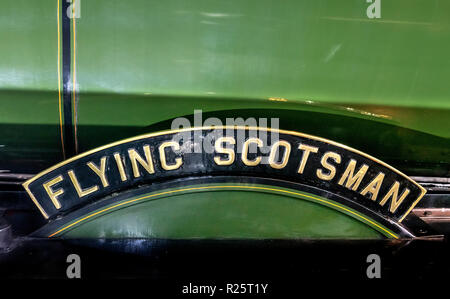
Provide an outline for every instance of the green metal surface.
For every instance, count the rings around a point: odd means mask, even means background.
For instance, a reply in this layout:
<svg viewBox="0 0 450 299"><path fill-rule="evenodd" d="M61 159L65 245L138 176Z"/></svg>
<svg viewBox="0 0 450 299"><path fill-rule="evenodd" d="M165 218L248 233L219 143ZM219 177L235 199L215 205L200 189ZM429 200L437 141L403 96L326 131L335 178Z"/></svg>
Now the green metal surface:
<svg viewBox="0 0 450 299"><path fill-rule="evenodd" d="M56 1L0 0L0 166L1 172L29 173L35 171L29 162L33 161L37 168L45 167L50 163L62 159L59 123L57 83L57 5Z"/></svg>
<svg viewBox="0 0 450 299"><path fill-rule="evenodd" d="M57 83L57 16L57 2L48 0L40 1L14 0L2 0L0 4L0 51L1 55L0 64L0 88L3 92L8 89L23 91L30 90L37 91L56 91ZM55 123L58 116L43 108L40 114L36 114L36 118L45 115L49 119L53 118ZM13 121L8 118L5 110L1 109L0 115L2 122ZM11 113L17 117L14 112L25 104L17 103L18 107L10 107ZM41 102L29 97L29 104ZM1 103L7 102L8 98L2 94ZM24 116L21 122L27 120ZM54 101L54 97L49 98ZM21 101L26 101L22 97Z"/></svg>
<svg viewBox="0 0 450 299"><path fill-rule="evenodd" d="M133 0L81 0L81 17L72 24L72 70L76 68L75 86L68 85L77 91L73 123L80 152L120 139L170 127L170 119L191 115L198 108L210 116L280 117L280 128L299 131L327 138L354 147L385 161L409 175L450 176L450 20L450 1L434 0L382 0L381 20L366 18L367 1L361 0L289 0L284 1L254 0ZM64 0L1 0L0 6L0 172L36 173L62 160L58 79L58 5ZM167 199L150 202L105 216L71 231L68 235L119 236L123 225L127 234L174 238L206 236L241 237L300 237L305 236L378 237L378 233L349 217L310 203L265 194L242 201L242 194L237 193L210 201L207 193L190 198L174 197L169 200L180 203L174 209ZM205 211L199 219L186 205ZM217 227L205 225L217 220ZM300 221L293 211L302 212ZM219 233L215 230L223 226L227 229Z"/></svg>
<svg viewBox="0 0 450 299"><path fill-rule="evenodd" d="M378 20L368 19L366 15L367 2L358 0L335 1L331 0L309 1L208 1L204 0L186 1L181 0L159 1L116 1L85 1L77 28L77 50L81 92L107 92L189 96L212 95L221 97L265 99L275 96L293 100L310 100L322 102L410 106L433 108L450 108L448 78L450 74L450 21L448 17L450 1L409 0L383 1L382 18Z"/></svg>
<svg viewBox="0 0 450 299"><path fill-rule="evenodd" d="M390 120L400 126L450 138L449 112L450 104L450 86L447 82L450 75L450 23L446 12L450 9L450 3L446 1L388 1L382 6L383 16L379 21L366 18L367 3L358 0L328 1L135 1L131 2L111 1L106 7L102 1L89 1L83 8L83 14L77 25L78 80L81 93L119 93L129 95L127 100L115 101L108 95L102 98L80 97L79 125L109 125L144 126L163 119L192 113L195 108L210 111L222 106L229 108L264 107L269 97L282 97L292 104L272 103L271 108L310 110L304 103L333 103L340 107L352 109L354 105L364 105L362 111L352 111L351 117L368 117L373 110L377 111L374 121ZM110 106L119 113L112 115L99 108ZM160 96L182 97L172 104ZM427 109L398 109L397 106ZM329 113L336 113L334 108L330 106ZM135 98L129 94L147 96Z"/></svg>
<svg viewBox="0 0 450 299"><path fill-rule="evenodd" d="M403 139L403 130L390 142L399 147L408 144L415 148L410 153L403 151L393 158L391 147L368 153L390 162L410 174L447 175L449 171L450 103L450 58L450 36L449 1L407 0L382 1L382 19L367 19L366 14L367 2L358 0L334 1L330 0L310 1L205 1L91 0L81 2L81 18L75 20L72 68L76 67L76 89L78 93L76 120L78 141L80 152L99 145L99 140L112 141L140 133L156 123L180 116L193 114L194 109L212 111L238 109L286 109L299 112L298 122L294 129L329 138L359 148L365 144L370 149L386 141L379 138L387 124L403 129L410 129L414 132ZM22 172L27 172L26 163L40 151L40 165L50 166L62 159L59 128L57 60L57 0L28 1L22 0L5 0L0 2L0 55L0 123L2 130L0 156L4 162L13 159L23 162ZM320 111L323 124L336 115L343 116L343 120L356 120L345 125L346 135L358 129L358 118L375 124L365 139L344 137L340 127L330 127L326 135L321 128L308 126L301 118L310 111ZM412 161L421 164L411 169L401 168ZM19 132L21 142L7 132ZM284 102L268 101L271 97L283 98ZM97 132L110 132L104 136L98 136ZM40 169L28 169L29 174ZM417 139L421 144L410 144Z"/></svg>
<svg viewBox="0 0 450 299"><path fill-rule="evenodd" d="M180 239L203 238L230 239L299 238L346 238L369 239L383 238L381 234L367 224L336 210L317 203L313 203L307 198L295 198L272 193L227 190L189 193L164 197L146 201L111 210L104 214L76 225L62 234L61 238L159 238Z"/></svg>

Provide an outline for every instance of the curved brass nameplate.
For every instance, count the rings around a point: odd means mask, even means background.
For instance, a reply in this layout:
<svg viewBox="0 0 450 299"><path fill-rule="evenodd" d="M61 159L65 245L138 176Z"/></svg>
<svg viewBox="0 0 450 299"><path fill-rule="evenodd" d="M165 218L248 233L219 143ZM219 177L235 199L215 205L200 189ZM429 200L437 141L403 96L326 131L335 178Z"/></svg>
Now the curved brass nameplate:
<svg viewBox="0 0 450 299"><path fill-rule="evenodd" d="M374 157L344 145L326 139L297 132L257 127L222 126L191 128L153 133L126 139L94 149L62 162L40 173L23 184L28 193L46 219L62 213L66 213L116 192L129 189L139 185L150 184L178 178L219 175L233 177L248 176L273 178L308 185L340 195L360 206L391 220L401 222L426 193L425 189L406 175Z"/></svg>

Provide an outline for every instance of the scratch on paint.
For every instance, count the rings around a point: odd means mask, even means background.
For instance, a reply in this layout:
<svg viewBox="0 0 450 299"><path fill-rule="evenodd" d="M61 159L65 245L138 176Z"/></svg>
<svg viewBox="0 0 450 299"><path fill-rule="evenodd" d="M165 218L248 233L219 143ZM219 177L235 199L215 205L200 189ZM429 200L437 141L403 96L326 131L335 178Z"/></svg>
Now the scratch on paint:
<svg viewBox="0 0 450 299"><path fill-rule="evenodd" d="M340 49L342 45L343 44L340 44L333 46L327 56L325 57L324 62L326 63L330 61Z"/></svg>

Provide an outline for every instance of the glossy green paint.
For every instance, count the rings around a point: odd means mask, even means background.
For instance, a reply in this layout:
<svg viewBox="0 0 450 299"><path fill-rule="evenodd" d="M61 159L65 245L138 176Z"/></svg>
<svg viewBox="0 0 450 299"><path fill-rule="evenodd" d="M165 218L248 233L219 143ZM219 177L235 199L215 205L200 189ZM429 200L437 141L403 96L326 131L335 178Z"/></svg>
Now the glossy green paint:
<svg viewBox="0 0 450 299"><path fill-rule="evenodd" d="M359 221L354 218L330 208L305 199L254 191L250 192L246 191L226 190L228 191L214 191L198 192L169 196L143 202L113 210L108 213L77 225L61 235L62 238L118 238L122 237L135 238L157 238L184 239L199 238L230 239L299 238L344 238L373 239L382 238L381 234L366 224Z"/></svg>
<svg viewBox="0 0 450 299"><path fill-rule="evenodd" d="M106 8L101 2L92 1L83 7L83 14L77 25L77 43L80 95L78 121L80 151L85 150L126 137L148 132L147 128L158 122L191 114L198 108L216 118L224 110L249 109L289 110L298 112L295 123L286 124L286 117L282 112L268 116L280 118L281 128L295 130L332 139L365 151L394 165L407 173L417 175L448 175L450 159L450 90L447 81L450 63L446 53L450 50L450 26L441 10L447 3L423 1L392 1L383 4L383 19L370 21L365 15L367 4L362 1L261 1L257 4L253 1L137 1L132 4L112 0ZM309 112L319 112L323 126L311 125ZM361 119L378 124L362 132L360 127ZM346 125L325 126L338 115ZM397 134L386 134L385 123L400 129ZM267 117L267 113L255 111L250 117ZM284 102L268 101L271 97L284 98ZM100 51L92 51L92 45L99 45ZM170 129L170 122L166 125L157 129ZM239 110L232 117L243 116ZM105 133L98 137L97 128Z"/></svg>
<svg viewBox="0 0 450 299"><path fill-rule="evenodd" d="M450 30L450 1L434 0L382 0L382 19L370 20L365 15L368 4L363 0L288 0L284 1L252 0L133 0L81 0L81 18L76 20L76 57L72 67L76 65L77 127L79 150L82 151L127 137L170 128L170 119L190 115L197 109L216 117L280 117L280 128L299 131L323 137L355 147L391 164L410 175L450 176L450 170ZM1 0L0 6L0 172L35 173L62 160L58 98L57 49L57 0ZM200 225L219 219L226 229L218 236L295 237L309 236L378 237L378 233L349 217L310 203L263 193L259 202L238 193L209 202L207 193L184 200L172 197L179 205L171 206L164 200L150 202L114 213L130 224L134 220L124 212L129 210L150 225L159 218L157 231L132 231L135 235L180 237L217 236L217 228ZM68 234L74 236L86 234L116 236L120 225L111 214L79 227ZM205 210L198 223L185 207L188 202ZM306 211L324 221L327 227L307 216L299 221L289 211ZM157 210L165 214L152 214L156 219L138 211L138 206L148 206L150 211ZM245 215L253 217L254 227L246 226ZM177 219L160 227L167 215ZM223 216L219 212L224 205L231 207ZM193 223L185 232L178 229L187 223ZM267 204L271 209L261 211L260 203ZM256 212L241 213L246 206ZM266 223L270 215L275 221ZM272 102L270 98L283 98ZM213 214L205 213L212 208Z"/></svg>
<svg viewBox="0 0 450 299"><path fill-rule="evenodd" d="M57 89L57 48L56 1L1 0L0 6L0 172L32 173L62 159L59 125L58 98ZM31 160L33 165L30 167Z"/></svg>
<svg viewBox="0 0 450 299"><path fill-rule="evenodd" d="M450 21L448 17L449 1L410 0L383 1L382 18L376 21L366 18L367 1L355 0L338 1L330 0L306 1L257 1L185 0L153 1L144 0L128 1L114 0L110 1L85 1L77 28L77 50L81 92L151 93L159 95L206 96L258 99L281 97L296 101L312 100L321 102L411 106L433 108L450 108L448 79L450 75Z"/></svg>
<svg viewBox="0 0 450 299"><path fill-rule="evenodd" d="M45 91L57 91L57 71L57 2L48 0L39 1L19 0L1 0L0 5L0 85L2 106L9 96L3 93L7 90L14 90L19 92L28 91L40 92ZM58 115L53 113L53 109L40 109L40 115L36 114L35 123L41 123L40 116L46 115L45 123L57 123ZM33 120L29 115L21 118L16 112L26 103L15 103L19 106L13 105L9 106L10 113L16 116L21 123ZM21 96L17 102L27 102L30 107L41 101L34 100L32 94L27 98ZM5 116L7 110L1 109L1 123L15 121ZM57 98L55 99L53 94L49 99L57 103Z"/></svg>
<svg viewBox="0 0 450 299"><path fill-rule="evenodd" d="M135 1L131 4L120 1L112 1L106 6L100 1L91 1L83 7L83 15L77 26L77 48L81 91L79 113L80 133L81 149L87 149L97 145L96 138L86 137L93 126L128 126L145 127L159 121L193 113L194 109L209 111L252 108L283 109L324 112L322 121L327 122L327 113L367 119L374 122L387 123L443 137L436 150L426 146L413 155L402 155L403 161L419 161L426 164L431 158L438 164L447 164L450 132L450 85L446 83L450 74L450 25L446 12L450 7L447 1L390 1L383 4L383 17L379 20L370 20L365 15L368 4L363 1L183 1ZM357 147L362 143L373 145L381 142L378 138L349 141L338 134L329 133L325 137ZM384 152L375 151L370 154L390 159L391 150ZM282 97L290 102L268 103L269 97ZM305 124L299 120L296 130L304 131ZM126 95L113 99L110 91ZM398 139L391 142L401 145L409 141ZM379 136L383 129L373 130L373 135ZM98 45L101 51L92 51L92 45ZM319 134L318 130L308 130L306 133ZM99 95L88 95L95 90ZM425 169L439 167L427 165Z"/></svg>
<svg viewBox="0 0 450 299"><path fill-rule="evenodd" d="M243 109L270 109L298 111L297 123L282 128L293 129L335 140L363 150L398 167L409 174L449 175L450 102L450 58L450 21L448 14L450 1L404 0L382 1L382 19L366 18L367 2L362 0L272 1L225 1L183 0L151 1L90 0L81 2L81 18L76 20L75 66L78 97L76 122L80 151L140 133L146 133L159 122L193 113L196 108L206 112ZM57 58L57 0L26 1L22 0L5 0L0 3L1 24L0 29L0 123L10 132L19 132L21 143L7 132L2 135L0 157L4 162L19 156L24 165L32 161L26 152L43 152L39 165L49 166L62 159L59 129ZM338 114L346 126L320 127L301 120L311 111L320 112L321 121L326 124ZM351 132L359 129L360 118L374 124L370 131L351 138ZM385 123L398 128L400 132L390 140L378 137L384 134ZM287 102L268 101L272 97L284 98ZM406 167L411 161L421 165L410 168ZM15 172L14 168L2 164L2 168ZM396 153L391 150L396 147L405 149ZM27 170L32 174L40 167ZM403 129L411 129L406 137ZM30 149L17 152L18 147ZM104 136L95 132L107 132Z"/></svg>

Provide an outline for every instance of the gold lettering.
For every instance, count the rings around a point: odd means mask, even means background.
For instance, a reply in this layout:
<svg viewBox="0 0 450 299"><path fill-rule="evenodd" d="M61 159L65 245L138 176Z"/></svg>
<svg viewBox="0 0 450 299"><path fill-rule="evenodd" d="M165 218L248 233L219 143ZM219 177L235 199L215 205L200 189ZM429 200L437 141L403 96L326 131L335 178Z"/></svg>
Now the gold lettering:
<svg viewBox="0 0 450 299"><path fill-rule="evenodd" d="M71 170L67 172L76 190L78 195L80 198L92 193L98 190L98 186L96 186L96 185L89 188L83 190L78 181L73 170Z"/></svg>
<svg viewBox="0 0 450 299"><path fill-rule="evenodd" d="M106 170L106 157L102 157L101 159L100 168L92 162L87 163L87 166L93 170L99 177L101 180L103 187L105 187L109 186L108 180L107 180L105 172Z"/></svg>
<svg viewBox="0 0 450 299"><path fill-rule="evenodd" d="M121 157L119 153L115 153L114 156L119 172L120 176L122 181L126 181L127 179L127 177L124 168L123 163Z"/></svg>
<svg viewBox="0 0 450 299"><path fill-rule="evenodd" d="M64 189L61 188L57 190L53 190L51 187L56 184L62 181L64 179L63 178L60 174L59 176L43 184L43 186L50 198L56 209L60 209L61 205L57 197L64 193Z"/></svg>
<svg viewBox="0 0 450 299"><path fill-rule="evenodd" d="M137 163L138 162L150 174L151 174L155 173L149 145L148 145L143 146L143 147L146 160L145 160L137 153L135 149L130 149L128 150L129 156L132 166L134 177L136 178L141 176Z"/></svg>
<svg viewBox="0 0 450 299"><path fill-rule="evenodd" d="M368 165L364 164L358 171L354 176L354 172L356 165L356 161L353 159L351 159L344 173L338 183L339 185L343 185L346 179L348 178L348 179L345 185L346 188L356 191L369 167Z"/></svg>
<svg viewBox="0 0 450 299"><path fill-rule="evenodd" d="M250 138L244 142L243 147L242 154L241 158L244 164L248 166L254 166L258 165L261 161L262 158L259 156L257 156L255 160L252 161L248 160L248 155L249 147L250 143L254 143L257 144L258 147L262 147L263 145L263 143L261 139L257 138Z"/></svg>
<svg viewBox="0 0 450 299"><path fill-rule="evenodd" d="M398 200L398 196L400 184L397 180L388 192L384 197L379 204L382 206L388 201L388 199L392 197L392 199L390 209L390 213L394 213L409 193L411 191L407 188L405 188L402 194Z"/></svg>
<svg viewBox="0 0 450 299"><path fill-rule="evenodd" d="M364 189L363 191L362 189L361 195L365 195L369 192L372 194L371 199L374 201L376 201L379 191L385 176L385 174L380 172Z"/></svg>
<svg viewBox="0 0 450 299"><path fill-rule="evenodd" d="M235 158L235 154L234 149L230 148L224 148L221 143L227 142L233 145L236 143L235 139L232 137L221 137L216 140L215 145L215 151L218 153L227 154L228 158L224 160L222 160L220 156L216 156L215 155L214 160L217 165L223 165L221 166L230 165L234 162Z"/></svg>
<svg viewBox="0 0 450 299"><path fill-rule="evenodd" d="M289 157L291 150L291 145L287 141L281 140L276 142L272 145L269 157L269 165L273 168L277 169L281 169L285 167L288 163ZM281 146L285 147L285 149L281 163L277 163L275 162L275 158L277 151L280 147Z"/></svg>
<svg viewBox="0 0 450 299"><path fill-rule="evenodd" d="M174 170L179 168L182 164L182 159L179 157L175 159L175 164L169 165L166 160L165 152L165 148L170 147L172 147L175 151L180 149L180 145L177 142L173 141L168 141L170 142L164 142L159 148L159 152L161 164L162 168L166 170Z"/></svg>
<svg viewBox="0 0 450 299"><path fill-rule="evenodd" d="M311 152L313 153L317 153L319 148L310 146L304 144L300 144L299 147L299 149L304 151L300 164L298 171L298 173L302 174L304 170L305 166Z"/></svg>
<svg viewBox="0 0 450 299"><path fill-rule="evenodd" d="M321 164L325 169L329 170L329 174L324 174L322 170L323 169L317 169L316 173L317 177L323 180L332 180L334 177L336 173L336 168L326 160L330 158L334 160L337 164L341 163L341 156L338 154L334 152L327 152L322 156L321 160Z"/></svg>

